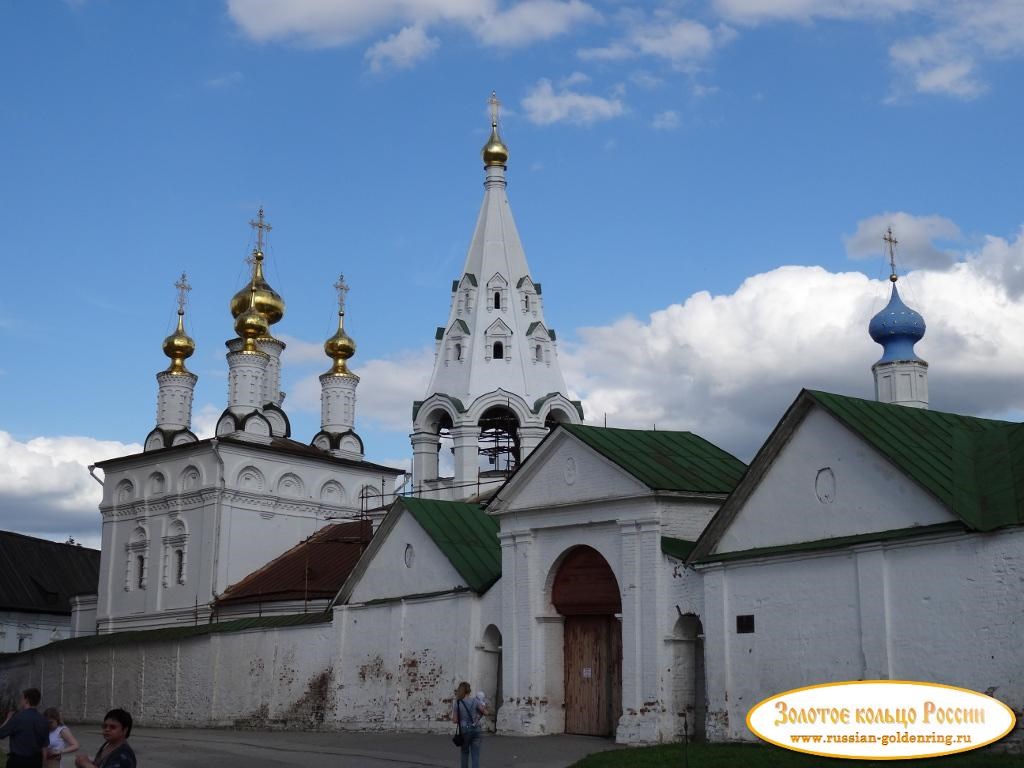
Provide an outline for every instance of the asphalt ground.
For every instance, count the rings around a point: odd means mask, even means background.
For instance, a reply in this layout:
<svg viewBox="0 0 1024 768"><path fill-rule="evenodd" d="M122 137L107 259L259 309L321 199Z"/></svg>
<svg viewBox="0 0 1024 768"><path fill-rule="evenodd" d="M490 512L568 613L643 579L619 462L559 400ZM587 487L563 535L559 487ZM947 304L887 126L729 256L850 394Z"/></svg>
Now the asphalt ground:
<svg viewBox="0 0 1024 768"><path fill-rule="evenodd" d="M459 766L460 750L452 744L450 735L395 733L376 733L134 728L130 740L139 761L139 768L238 768L299 766L329 768L410 768ZM618 748L610 739L565 735L522 737L484 735L481 752L481 768L563 768L591 753ZM93 756L102 743L98 726L78 725L71 726L85 753ZM64 768L73 768L73 760L69 757L64 760Z"/></svg>

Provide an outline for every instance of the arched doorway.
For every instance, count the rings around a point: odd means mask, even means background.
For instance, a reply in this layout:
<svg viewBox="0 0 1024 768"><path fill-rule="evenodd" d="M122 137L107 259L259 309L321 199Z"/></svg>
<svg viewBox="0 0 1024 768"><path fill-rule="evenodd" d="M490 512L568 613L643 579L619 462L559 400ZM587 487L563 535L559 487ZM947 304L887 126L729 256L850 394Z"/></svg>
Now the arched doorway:
<svg viewBox="0 0 1024 768"><path fill-rule="evenodd" d="M557 572L552 587L552 604L564 618L564 651L565 733L606 736L614 734L621 712L621 623L617 615L621 613L621 596L615 575L602 555L591 547L579 546L568 552Z"/></svg>
<svg viewBox="0 0 1024 768"><path fill-rule="evenodd" d="M692 613L679 616L673 630L673 668L672 677L674 708L676 716L680 721L679 728L688 740L700 742L705 741L706 695L704 657L704 635L702 625L698 617Z"/></svg>
<svg viewBox="0 0 1024 768"><path fill-rule="evenodd" d="M497 712L503 701L502 668L502 640L501 633L495 625L491 624L485 629L480 649L483 653L481 668L480 690L484 691L488 699L494 718L497 723Z"/></svg>

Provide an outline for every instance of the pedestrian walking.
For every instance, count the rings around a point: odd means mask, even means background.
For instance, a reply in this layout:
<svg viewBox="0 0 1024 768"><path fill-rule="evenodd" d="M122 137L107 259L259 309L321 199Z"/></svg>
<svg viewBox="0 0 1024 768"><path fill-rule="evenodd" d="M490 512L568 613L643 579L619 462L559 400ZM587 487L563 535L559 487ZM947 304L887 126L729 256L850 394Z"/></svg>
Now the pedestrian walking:
<svg viewBox="0 0 1024 768"><path fill-rule="evenodd" d="M41 699L40 690L33 688L23 690L20 698L18 711L9 713L4 723L0 728L0 739L9 737L9 750L7 768L42 768L44 749L49 743L49 730L46 719L37 709Z"/></svg>
<svg viewBox="0 0 1024 768"><path fill-rule="evenodd" d="M456 690L451 719L458 725L463 736L463 741L460 748L460 768L470 768L470 758L472 762L472 768L480 768L480 751L482 736L479 720L485 712L485 706L481 699L472 696L472 688L468 682L464 681L459 683Z"/></svg>

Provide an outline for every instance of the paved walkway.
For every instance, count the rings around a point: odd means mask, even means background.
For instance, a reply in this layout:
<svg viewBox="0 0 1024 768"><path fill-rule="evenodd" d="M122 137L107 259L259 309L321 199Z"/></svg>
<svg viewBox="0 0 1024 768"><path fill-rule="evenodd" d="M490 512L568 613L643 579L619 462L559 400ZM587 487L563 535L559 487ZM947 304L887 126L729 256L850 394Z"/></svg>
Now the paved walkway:
<svg viewBox="0 0 1024 768"><path fill-rule="evenodd" d="M135 728L130 740L139 759L140 768L283 768L287 766L334 768L448 768L459 765L459 750L451 743L450 736L401 733L368 733ZM618 748L610 739L565 735L538 737L484 736L480 763L487 768L564 768L590 753ZM92 757L102 742L98 727L79 725L72 728L86 752Z"/></svg>

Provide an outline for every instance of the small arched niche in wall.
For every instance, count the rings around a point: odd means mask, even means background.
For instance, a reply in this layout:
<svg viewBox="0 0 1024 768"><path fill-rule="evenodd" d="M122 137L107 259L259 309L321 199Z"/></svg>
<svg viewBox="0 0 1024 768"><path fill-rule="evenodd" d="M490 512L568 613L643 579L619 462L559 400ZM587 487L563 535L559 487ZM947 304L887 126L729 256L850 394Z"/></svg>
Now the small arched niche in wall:
<svg viewBox="0 0 1024 768"><path fill-rule="evenodd" d="M830 504L834 502L836 495L836 479L833 470L829 467L825 467L818 470L815 480L815 493L820 503L825 504Z"/></svg>

